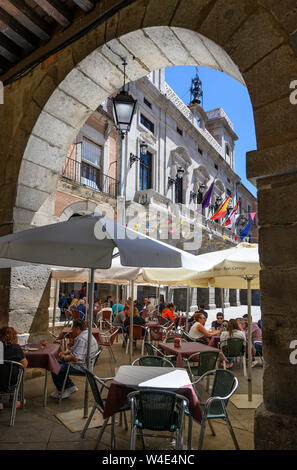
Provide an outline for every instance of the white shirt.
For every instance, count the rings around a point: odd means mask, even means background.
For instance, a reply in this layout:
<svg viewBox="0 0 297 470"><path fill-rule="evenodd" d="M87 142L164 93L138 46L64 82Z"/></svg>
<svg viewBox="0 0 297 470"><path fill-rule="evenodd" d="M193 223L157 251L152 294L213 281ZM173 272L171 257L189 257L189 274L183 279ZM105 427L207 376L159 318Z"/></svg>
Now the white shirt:
<svg viewBox="0 0 297 470"><path fill-rule="evenodd" d="M246 337L243 331L239 330L233 330L232 336L230 336L228 331L222 331L221 335L220 336L220 347L227 346L227 340L231 338L236 338L243 339L244 341L244 347L246 343Z"/></svg>
<svg viewBox="0 0 297 470"><path fill-rule="evenodd" d="M70 348L72 356L74 357L84 364L84 366L87 366L86 360L87 356L88 334L88 330L83 330L74 340L74 345ZM98 351L98 344L96 340L92 334L90 349L90 353L91 365L95 356ZM79 366L78 366L73 363L71 367L81 370Z"/></svg>
<svg viewBox="0 0 297 470"><path fill-rule="evenodd" d="M200 339L206 336L203 333L197 329L198 322L195 322L192 326L189 331L189 336L193 339Z"/></svg>

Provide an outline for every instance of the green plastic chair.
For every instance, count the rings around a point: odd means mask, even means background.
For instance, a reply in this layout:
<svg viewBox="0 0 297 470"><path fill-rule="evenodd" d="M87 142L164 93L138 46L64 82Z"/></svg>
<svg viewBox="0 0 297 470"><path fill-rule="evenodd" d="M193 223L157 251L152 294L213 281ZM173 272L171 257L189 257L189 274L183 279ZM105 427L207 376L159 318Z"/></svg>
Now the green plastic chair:
<svg viewBox="0 0 297 470"><path fill-rule="evenodd" d="M183 434L185 410L188 405L188 400L184 397L175 393L156 389L143 390L130 393L128 397L131 407L131 426L130 449L135 451L135 443L138 436L142 437L142 443L145 450L144 437L160 437L165 438L172 437L173 432L175 434L177 450L182 450L183 446ZM151 431L162 432L167 431L171 435L149 434L144 434L142 431L146 429Z"/></svg>
<svg viewBox="0 0 297 470"><path fill-rule="evenodd" d="M219 355L219 351L203 351L205 352L194 353L189 358L184 358L191 380L195 380L195 377L199 377L211 370L216 369L216 365Z"/></svg>
<svg viewBox="0 0 297 470"><path fill-rule="evenodd" d="M132 367L137 365L141 366L162 367L174 367L172 363L167 359L164 357L157 356L153 355L154 356L143 356L139 358L138 358L132 363Z"/></svg>
<svg viewBox="0 0 297 470"><path fill-rule="evenodd" d="M227 413L227 407L229 399L234 393L238 386L238 380L229 370L216 370L208 371L192 384L195 390L198 383L206 377L212 375L214 376L214 380L211 395L205 403L200 403L203 414L201 424L201 429L198 444L198 450L202 449L203 442L205 431L206 423L208 420L213 437L216 435L211 422L212 419L223 419L225 420L235 446L236 450L239 450L239 446ZM188 449L192 449L192 420L197 421L190 414L188 408L184 411L189 418L188 439Z"/></svg>
<svg viewBox="0 0 297 470"><path fill-rule="evenodd" d="M99 378L93 374L94 373L84 367L83 368L84 374L85 374L91 389L93 396L94 400L94 404L91 412L81 434L82 439L84 437L96 410L98 410L102 416L103 416L106 399L101 397L103 396L101 394L104 389L109 390L109 386L105 383L108 381L113 380L113 377L105 378ZM111 449L115 449L115 414L111 418ZM110 418L106 418L99 432L96 442L95 446L95 450L96 450L100 442ZM118 412L120 413L120 426L122 423L122 414L124 415L124 419L126 428L128 431L128 426L125 411L131 410L128 404L122 407ZM98 385L102 385L101 386L99 391Z"/></svg>
<svg viewBox="0 0 297 470"><path fill-rule="evenodd" d="M225 356L229 358L235 358L239 357L242 359L243 371L245 377L247 375L246 370L246 362L244 344L244 340L239 338L228 338L227 341L227 346L222 346L222 350ZM224 368L226 367L226 363L224 361Z"/></svg>

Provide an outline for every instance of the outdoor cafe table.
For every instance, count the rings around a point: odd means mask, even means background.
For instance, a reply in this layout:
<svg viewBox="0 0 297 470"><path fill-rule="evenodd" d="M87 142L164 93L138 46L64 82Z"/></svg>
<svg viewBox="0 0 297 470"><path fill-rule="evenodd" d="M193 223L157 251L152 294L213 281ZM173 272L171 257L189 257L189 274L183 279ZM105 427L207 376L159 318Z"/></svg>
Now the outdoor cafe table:
<svg viewBox="0 0 297 470"><path fill-rule="evenodd" d="M60 365L58 361L59 353L61 350L60 344L55 343L53 344L47 344L44 348L39 344L28 344L26 347L38 350L28 351L24 350L25 357L28 361L28 368L40 368L45 369L44 394L43 401L43 406L46 407L47 397L47 379L48 371L58 374L60 370Z"/></svg>
<svg viewBox="0 0 297 470"><path fill-rule="evenodd" d="M123 406L127 404L127 397L130 392L149 388L163 389L167 391L172 391L184 396L189 400L189 410L191 415L200 422L202 418L202 412L198 398L192 385L187 371L184 369L161 367L131 366L120 366L110 386L103 414L104 419L110 417L120 410Z"/></svg>
<svg viewBox="0 0 297 470"><path fill-rule="evenodd" d="M220 353L219 356L221 360L225 361L226 359L222 352L220 350L204 344L196 342L181 342L180 347L176 347L173 343L166 343L162 342L158 344L158 347L171 355L176 354L177 355L176 366L179 367L183 367L183 357L188 357L195 353L203 352L208 351L215 351Z"/></svg>

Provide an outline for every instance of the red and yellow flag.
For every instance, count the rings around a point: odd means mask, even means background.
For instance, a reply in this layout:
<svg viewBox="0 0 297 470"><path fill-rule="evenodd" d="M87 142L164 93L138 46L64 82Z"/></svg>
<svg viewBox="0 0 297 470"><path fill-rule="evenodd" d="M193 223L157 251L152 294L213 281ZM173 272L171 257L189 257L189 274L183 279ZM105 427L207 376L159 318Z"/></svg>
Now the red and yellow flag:
<svg viewBox="0 0 297 470"><path fill-rule="evenodd" d="M215 220L220 219L225 217L229 201L229 200L231 196L230 194L217 211L210 219L211 220Z"/></svg>

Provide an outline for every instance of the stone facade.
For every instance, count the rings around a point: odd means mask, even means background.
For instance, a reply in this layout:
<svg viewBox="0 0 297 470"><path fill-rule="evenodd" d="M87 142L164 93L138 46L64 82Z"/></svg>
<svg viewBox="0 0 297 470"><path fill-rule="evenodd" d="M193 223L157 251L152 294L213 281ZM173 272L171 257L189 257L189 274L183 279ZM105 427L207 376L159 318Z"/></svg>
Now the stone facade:
<svg viewBox="0 0 297 470"><path fill-rule="evenodd" d="M258 150L247 154L247 174L258 186L258 215L261 270L261 302L265 361L264 384L264 403L257 411L255 419L255 445L257 449L296 449L297 410L293 386L296 382L296 366L290 362L290 343L297 338L295 289L297 268L296 251L296 205L293 196L297 180L296 138L297 134L296 106L290 100L291 90L290 85L297 77L296 48L296 0L290 0L179 0L175 1L135 0L109 17L103 18L84 35L53 56L52 60L38 64L27 73L4 87L4 105L0 105L0 117L3 128L0 138L1 173L0 228L1 235L26 227L54 222L54 196L65 156L82 125L103 100L121 86L120 57L123 49L128 60L135 58L129 80L136 80L155 70L171 65L205 65L224 71L246 83L253 105ZM11 291L15 285L13 270L5 270L1 275L1 324L8 323L11 307ZM35 331L46 327L45 321ZM38 317L42 307L35 310ZM44 289L47 282L44 274Z"/></svg>

